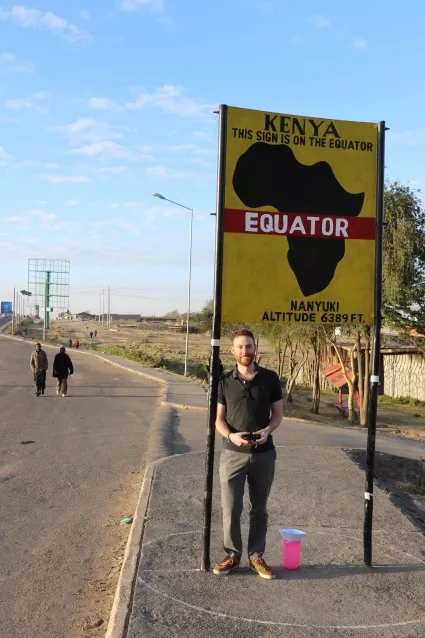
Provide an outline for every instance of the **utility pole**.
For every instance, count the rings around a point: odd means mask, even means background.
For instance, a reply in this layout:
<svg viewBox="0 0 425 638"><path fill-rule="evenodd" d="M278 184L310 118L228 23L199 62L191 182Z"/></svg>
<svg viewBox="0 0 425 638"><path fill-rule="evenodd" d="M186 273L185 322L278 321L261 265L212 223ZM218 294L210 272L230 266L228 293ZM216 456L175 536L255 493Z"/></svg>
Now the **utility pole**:
<svg viewBox="0 0 425 638"><path fill-rule="evenodd" d="M102 319L101 323L102 327L104 327L105 313L105 290L102 290L101 295L102 293Z"/></svg>
<svg viewBox="0 0 425 638"><path fill-rule="evenodd" d="M108 330L110 327L110 288L108 285L108 313L107 324Z"/></svg>
<svg viewBox="0 0 425 638"><path fill-rule="evenodd" d="M46 294L46 314L47 322L46 329L50 329L50 275L51 275L50 271L46 271L46 287L47 285Z"/></svg>
<svg viewBox="0 0 425 638"><path fill-rule="evenodd" d="M102 293L100 293L100 298L99 315L99 324L101 324L102 305Z"/></svg>
<svg viewBox="0 0 425 638"><path fill-rule="evenodd" d="M12 335L14 334L15 322L15 289L14 287L13 295L13 299L12 316Z"/></svg>
<svg viewBox="0 0 425 638"><path fill-rule="evenodd" d="M43 333L43 341L47 340L46 339L46 333L47 313L47 303L48 289L47 276L46 279L45 285L44 304L44 312Z"/></svg>

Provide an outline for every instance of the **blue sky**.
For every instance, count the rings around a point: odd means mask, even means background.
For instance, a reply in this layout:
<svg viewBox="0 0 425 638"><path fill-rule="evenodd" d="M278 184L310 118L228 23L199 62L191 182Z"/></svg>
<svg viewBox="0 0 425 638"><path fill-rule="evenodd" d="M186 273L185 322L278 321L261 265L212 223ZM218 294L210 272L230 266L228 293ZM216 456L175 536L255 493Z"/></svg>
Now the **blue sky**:
<svg viewBox="0 0 425 638"><path fill-rule="evenodd" d="M423 82L425 6L418 0L408 0L401 11L399 2L362 0L349 4L337 1L290 3L279 0L216 0L214 4L193 0L36 0L30 5L0 4L0 209L1 299L10 300L12 288L26 286L28 257L57 257L71 260L71 309L97 311L100 289L112 286L112 311L157 314L186 307L189 213L152 197L153 190L195 209L194 229L193 308L198 309L212 296L215 187L217 120L213 112L220 103L287 113L366 121L386 120L390 129L387 140L387 176L424 189L425 93Z"/></svg>

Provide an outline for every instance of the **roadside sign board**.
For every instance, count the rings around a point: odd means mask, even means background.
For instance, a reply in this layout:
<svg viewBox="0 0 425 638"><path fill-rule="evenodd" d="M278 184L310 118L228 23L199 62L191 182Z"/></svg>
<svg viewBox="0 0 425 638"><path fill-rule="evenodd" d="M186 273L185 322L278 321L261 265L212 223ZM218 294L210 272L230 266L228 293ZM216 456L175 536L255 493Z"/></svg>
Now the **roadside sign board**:
<svg viewBox="0 0 425 638"><path fill-rule="evenodd" d="M225 174L222 318L223 322L250 322L372 324L374 319L375 246L378 124L290 115L228 107Z"/></svg>
<svg viewBox="0 0 425 638"><path fill-rule="evenodd" d="M1 302L0 303L0 314L11 314L13 309L13 302L3 301Z"/></svg>

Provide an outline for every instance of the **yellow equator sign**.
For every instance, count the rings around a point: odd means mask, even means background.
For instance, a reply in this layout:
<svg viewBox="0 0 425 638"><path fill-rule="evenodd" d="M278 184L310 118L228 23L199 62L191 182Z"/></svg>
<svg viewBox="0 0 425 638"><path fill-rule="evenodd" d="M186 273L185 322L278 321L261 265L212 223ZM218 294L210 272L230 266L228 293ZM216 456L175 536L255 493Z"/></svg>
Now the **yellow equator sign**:
<svg viewBox="0 0 425 638"><path fill-rule="evenodd" d="M377 124L288 115L228 107L227 124L222 301L222 321L229 322L373 323L374 309L375 249L377 168Z"/></svg>

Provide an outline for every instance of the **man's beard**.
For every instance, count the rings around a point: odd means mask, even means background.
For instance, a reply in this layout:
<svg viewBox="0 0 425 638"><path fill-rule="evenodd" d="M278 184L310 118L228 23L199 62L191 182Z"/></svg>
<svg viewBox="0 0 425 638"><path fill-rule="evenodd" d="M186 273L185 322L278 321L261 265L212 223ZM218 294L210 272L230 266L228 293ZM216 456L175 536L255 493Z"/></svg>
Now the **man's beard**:
<svg viewBox="0 0 425 638"><path fill-rule="evenodd" d="M238 363L242 365L242 366L249 367L254 360L254 355L250 355L246 356L242 356L244 357L237 356L235 357L237 362Z"/></svg>

